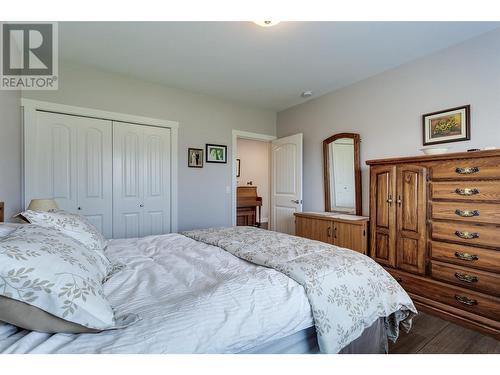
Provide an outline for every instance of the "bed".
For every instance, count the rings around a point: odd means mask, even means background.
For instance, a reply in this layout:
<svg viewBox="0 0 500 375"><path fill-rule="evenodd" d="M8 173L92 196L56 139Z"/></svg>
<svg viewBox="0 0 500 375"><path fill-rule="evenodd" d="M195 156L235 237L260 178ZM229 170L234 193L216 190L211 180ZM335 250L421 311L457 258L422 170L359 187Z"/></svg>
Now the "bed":
<svg viewBox="0 0 500 375"><path fill-rule="evenodd" d="M111 240L105 252L111 261L124 264L124 268L112 276L104 285L104 293L118 315L137 314L140 320L126 328L93 333L69 334L49 334L24 330L0 321L0 353L317 353L319 350L311 305L304 287L280 271L252 263L233 255L225 249L192 238L187 234L168 234L135 239ZM340 353L387 353L387 328L390 317L378 316L356 338L343 347ZM404 320L409 324L414 306L410 305Z"/></svg>

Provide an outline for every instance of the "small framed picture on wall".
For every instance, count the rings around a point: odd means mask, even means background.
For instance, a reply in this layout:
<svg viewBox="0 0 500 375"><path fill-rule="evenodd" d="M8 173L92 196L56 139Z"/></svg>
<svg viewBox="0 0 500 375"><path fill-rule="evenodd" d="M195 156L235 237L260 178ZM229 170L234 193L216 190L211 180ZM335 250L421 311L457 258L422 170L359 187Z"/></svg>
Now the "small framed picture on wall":
<svg viewBox="0 0 500 375"><path fill-rule="evenodd" d="M423 145L425 146L429 145L470 140L470 105L463 106L431 113L425 114L423 116Z"/></svg>
<svg viewBox="0 0 500 375"><path fill-rule="evenodd" d="M189 148L188 149L188 167L197 168L203 168L203 149Z"/></svg>
<svg viewBox="0 0 500 375"><path fill-rule="evenodd" d="M209 163L227 163L227 146L223 145L210 144L206 144L206 162Z"/></svg>

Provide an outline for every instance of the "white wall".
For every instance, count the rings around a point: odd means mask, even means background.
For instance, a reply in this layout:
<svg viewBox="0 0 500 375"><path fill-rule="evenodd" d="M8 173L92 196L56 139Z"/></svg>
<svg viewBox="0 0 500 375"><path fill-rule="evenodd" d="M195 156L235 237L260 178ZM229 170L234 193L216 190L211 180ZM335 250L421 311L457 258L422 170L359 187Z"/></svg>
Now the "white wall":
<svg viewBox="0 0 500 375"><path fill-rule="evenodd" d="M247 186L247 182L252 181L254 186L257 186L257 192L259 196L263 198L263 203L261 217L263 222L268 222L269 217L270 197L269 191L270 189L270 142L242 139L237 139L237 156L241 161L241 176L237 180L237 186Z"/></svg>
<svg viewBox="0 0 500 375"><path fill-rule="evenodd" d="M322 140L336 133L345 132L361 133L361 160L363 187L363 212L368 215L369 199L369 174L365 161L369 159L416 155L421 154L422 140L421 114L466 104L471 104L471 141L446 144L453 150L457 151L488 146L500 147L500 28L487 34L363 81L278 113L277 132L280 137L304 132L304 210L323 210Z"/></svg>
<svg viewBox="0 0 500 375"><path fill-rule="evenodd" d="M256 109L236 103L165 86L62 61L60 65L59 91L24 91L23 97L33 99L136 115L176 121L180 122L179 133L179 230L215 226L231 225L231 153L232 129L275 135L276 112ZM228 165L204 163L203 169L187 167L187 147L204 148L206 143L224 144L228 146ZM20 141L15 141L13 148L19 153ZM20 174L16 166L14 173Z"/></svg>
<svg viewBox="0 0 500 375"><path fill-rule="evenodd" d="M9 220L11 216L20 212L21 206L21 123L20 98L20 93L17 91L0 91L0 201L5 201L5 221Z"/></svg>

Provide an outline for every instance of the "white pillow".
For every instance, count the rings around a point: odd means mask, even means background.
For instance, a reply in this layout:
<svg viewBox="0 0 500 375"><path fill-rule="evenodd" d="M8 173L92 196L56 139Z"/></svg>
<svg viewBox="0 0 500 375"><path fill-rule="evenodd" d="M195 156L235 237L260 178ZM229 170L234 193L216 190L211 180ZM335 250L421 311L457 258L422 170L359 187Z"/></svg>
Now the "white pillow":
<svg viewBox="0 0 500 375"><path fill-rule="evenodd" d="M60 210L54 210L46 212L28 210L21 213L30 223L45 227L53 228L59 230L65 234L81 242L88 248L92 250L101 251L106 247L107 242L103 235L99 232L97 228L90 223L83 217L79 215Z"/></svg>
<svg viewBox="0 0 500 375"><path fill-rule="evenodd" d="M38 308L57 317L91 329L102 330L115 328L115 318L111 306L104 296L102 286L102 281L107 272L106 268L102 263L99 256L88 250L83 244L53 228L46 228L35 225L26 224L21 226L9 235L0 239L0 295ZM23 310L19 309L19 314L22 319ZM0 311L0 320L2 320L2 311Z"/></svg>
<svg viewBox="0 0 500 375"><path fill-rule="evenodd" d="M21 225L24 225L20 223L0 223L0 238L8 235L11 233Z"/></svg>

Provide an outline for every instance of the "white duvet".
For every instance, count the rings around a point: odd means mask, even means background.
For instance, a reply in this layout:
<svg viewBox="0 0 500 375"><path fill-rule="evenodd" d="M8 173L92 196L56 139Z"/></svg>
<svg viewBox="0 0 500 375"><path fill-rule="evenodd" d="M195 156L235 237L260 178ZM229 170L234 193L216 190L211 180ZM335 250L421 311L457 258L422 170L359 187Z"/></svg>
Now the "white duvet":
<svg viewBox="0 0 500 375"><path fill-rule="evenodd" d="M170 234L129 240L112 240L105 253L112 261L125 263L127 267L113 276L104 286L104 292L118 315L125 313L134 313L140 316L140 321L126 328L93 334L57 334L53 335L20 330L13 326L0 322L0 353L236 353L292 334L313 325L311 309L303 287L285 275L272 269L254 265L238 258L219 248L201 243L178 234Z"/></svg>

